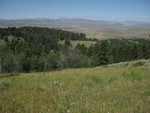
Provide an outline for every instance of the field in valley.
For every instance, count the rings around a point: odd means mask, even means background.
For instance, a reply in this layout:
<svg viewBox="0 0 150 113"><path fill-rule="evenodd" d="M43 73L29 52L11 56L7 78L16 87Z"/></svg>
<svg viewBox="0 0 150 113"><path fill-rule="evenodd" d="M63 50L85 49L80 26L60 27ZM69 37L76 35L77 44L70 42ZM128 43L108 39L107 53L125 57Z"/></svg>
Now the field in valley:
<svg viewBox="0 0 150 113"><path fill-rule="evenodd" d="M36 73L7 74L11 76L6 77L1 75L0 80L0 113L149 113L150 111L150 61L137 61L139 62L123 63L101 67L91 68L70 69L66 69L57 71Z"/></svg>
<svg viewBox="0 0 150 113"><path fill-rule="evenodd" d="M99 21L86 20L74 19L73 20L69 19L48 20L40 20L32 19L30 20L0 20L0 27L8 27L17 26L19 27L24 26L36 26L53 28L62 29L64 30L82 33L86 33L87 37L90 38L102 39L111 38L149 38L150 30L150 24L148 23L136 23L132 22L129 24L130 23L126 23L106 21L99 20ZM135 24L130 24L133 23Z"/></svg>
<svg viewBox="0 0 150 113"><path fill-rule="evenodd" d="M102 39L113 38L149 38L150 25L143 24L133 25L135 24L131 25L117 24L101 23L100 24L98 23L82 23L76 24L78 23L74 24L74 23L72 24L63 24L59 26L57 26L59 28L70 31L77 32L81 32L86 33L87 37L90 38ZM56 28L56 25L54 25L55 26Z"/></svg>

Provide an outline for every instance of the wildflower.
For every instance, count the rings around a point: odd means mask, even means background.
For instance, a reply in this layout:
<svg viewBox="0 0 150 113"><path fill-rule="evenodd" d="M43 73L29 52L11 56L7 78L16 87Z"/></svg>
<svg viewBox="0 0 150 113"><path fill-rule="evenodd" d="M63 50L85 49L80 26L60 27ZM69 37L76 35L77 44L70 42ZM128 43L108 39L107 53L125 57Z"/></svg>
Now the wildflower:
<svg viewBox="0 0 150 113"><path fill-rule="evenodd" d="M60 86L61 84L61 82L57 80L56 80L51 83L55 86Z"/></svg>
<svg viewBox="0 0 150 113"><path fill-rule="evenodd" d="M70 113L70 110L68 108L67 113Z"/></svg>

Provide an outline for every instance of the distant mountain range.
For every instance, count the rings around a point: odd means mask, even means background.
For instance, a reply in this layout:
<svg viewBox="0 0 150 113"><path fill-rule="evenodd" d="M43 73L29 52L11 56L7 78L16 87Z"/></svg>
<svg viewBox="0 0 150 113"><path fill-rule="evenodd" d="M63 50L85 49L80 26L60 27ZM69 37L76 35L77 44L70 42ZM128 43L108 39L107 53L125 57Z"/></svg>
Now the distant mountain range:
<svg viewBox="0 0 150 113"><path fill-rule="evenodd" d="M86 33L89 38L99 38L97 39L106 38L114 38L123 37L128 38L133 37L148 38L150 33L150 22L138 21L129 21L131 20L125 21L121 21L117 20L115 21L97 20L86 19L78 18L60 18L56 19L42 18L35 18L33 19L18 19L14 20L8 19L0 19L0 27L12 27L31 26L38 26L43 27L56 28L71 31L77 32L81 32Z"/></svg>
<svg viewBox="0 0 150 113"><path fill-rule="evenodd" d="M131 25L136 24L150 24L150 22L140 21L135 21L131 20L121 21L118 20L114 21L98 20L87 19L79 18L60 18L56 19L42 18L34 18L32 19L0 19L0 27L3 21L4 22L17 22L15 23L19 22L17 23L23 22L21 23L28 22L58 22L73 23L90 23L105 24L133 24Z"/></svg>

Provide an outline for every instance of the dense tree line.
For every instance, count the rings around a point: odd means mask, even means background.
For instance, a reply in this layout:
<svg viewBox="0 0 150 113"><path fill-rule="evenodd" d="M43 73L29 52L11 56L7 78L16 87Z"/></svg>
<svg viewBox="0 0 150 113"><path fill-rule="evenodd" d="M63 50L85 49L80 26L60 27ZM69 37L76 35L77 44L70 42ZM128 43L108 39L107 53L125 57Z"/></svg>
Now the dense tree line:
<svg viewBox="0 0 150 113"><path fill-rule="evenodd" d="M86 40L85 34L81 33L76 33L55 29L44 28L38 27L23 27L19 28L13 27L11 28L0 28L0 72L11 72L15 71L20 72L41 71L47 71L59 68L68 67L70 67L70 64L61 64L58 62L62 62L63 57L67 56L67 51L72 51L68 49L71 48L70 40ZM65 40L65 44L64 45L58 44L59 40ZM69 60L77 60L75 59L68 59L64 58L70 62ZM74 67L76 66L71 66Z"/></svg>
<svg viewBox="0 0 150 113"><path fill-rule="evenodd" d="M72 40L87 40L85 34L81 33L76 33L55 29L44 28L38 27L24 27L18 28L12 27L14 28L0 28L0 72L21 72L44 71L48 71L57 69L68 68L85 67L89 67L109 64L111 63L115 63L123 61L127 61L139 59L146 59L150 58L150 40L140 39L115 39L103 40L99 41L95 40L97 43L88 47L82 44L78 44L74 48L71 43ZM59 43L60 40L65 40L64 44Z"/></svg>
<svg viewBox="0 0 150 113"><path fill-rule="evenodd" d="M31 38L32 38L36 37L36 41L38 41L40 37L56 40L86 40L86 35L83 33L76 33L62 30L58 29L47 28L41 27L22 27L18 28L14 27L10 27L6 28L0 28L0 34L3 38L3 36L7 36L12 35L17 37L21 37L26 40L30 40L31 42Z"/></svg>
<svg viewBox="0 0 150 113"><path fill-rule="evenodd" d="M147 39L109 39L107 40L103 40L99 41L93 46L92 46L89 48L88 49L87 55L90 57L92 57L96 60L93 61L95 62L94 65L104 65L113 63L117 63L119 62L135 60L140 59L146 59L150 58L150 41L149 39L145 40Z"/></svg>

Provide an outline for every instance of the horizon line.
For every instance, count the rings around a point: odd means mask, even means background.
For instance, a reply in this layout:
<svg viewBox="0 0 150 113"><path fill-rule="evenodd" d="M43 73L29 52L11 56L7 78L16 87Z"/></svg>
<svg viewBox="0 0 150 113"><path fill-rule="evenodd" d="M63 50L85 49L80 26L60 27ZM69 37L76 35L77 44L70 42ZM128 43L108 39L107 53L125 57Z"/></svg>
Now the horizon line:
<svg viewBox="0 0 150 113"><path fill-rule="evenodd" d="M40 20L45 19L53 20L64 19L71 19L69 20L74 19L78 20L76 19L86 20L101 21L131 21L146 22L150 22L150 16L143 16L139 17L135 18L137 17L130 17L132 18L126 17L112 17L108 19L109 18L103 17L97 18L83 17L34 17L20 18L0 18L0 20L29 20L42 19Z"/></svg>

